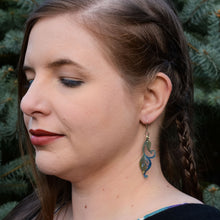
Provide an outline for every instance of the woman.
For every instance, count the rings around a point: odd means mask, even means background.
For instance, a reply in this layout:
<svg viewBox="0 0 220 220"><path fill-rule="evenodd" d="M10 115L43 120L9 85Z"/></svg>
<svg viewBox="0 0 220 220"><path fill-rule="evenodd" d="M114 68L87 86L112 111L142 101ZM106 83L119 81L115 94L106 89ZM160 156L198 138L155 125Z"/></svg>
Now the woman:
<svg viewBox="0 0 220 220"><path fill-rule="evenodd" d="M193 97L192 78L187 48L182 29L175 14L166 1L162 0L51 0L43 3L30 17L27 23L19 65L19 92L24 122L28 137L27 151L31 155L37 187L35 193L27 198L9 215L7 219L72 219L76 220L123 219L204 219L217 219L220 215L217 210L202 204L197 178L191 134L191 106Z"/></svg>

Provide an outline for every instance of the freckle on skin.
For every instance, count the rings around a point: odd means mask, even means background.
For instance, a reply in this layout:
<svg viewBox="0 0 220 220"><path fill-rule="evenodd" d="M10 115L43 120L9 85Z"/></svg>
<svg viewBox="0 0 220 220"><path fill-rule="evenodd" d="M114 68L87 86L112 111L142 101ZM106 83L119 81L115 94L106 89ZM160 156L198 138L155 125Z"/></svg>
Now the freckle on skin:
<svg viewBox="0 0 220 220"><path fill-rule="evenodd" d="M84 208L85 208L86 210L87 206L86 204Z"/></svg>
<svg viewBox="0 0 220 220"><path fill-rule="evenodd" d="M117 195L116 197L118 200L119 196L119 195Z"/></svg>
<svg viewBox="0 0 220 220"><path fill-rule="evenodd" d="M103 191L105 191L103 187L102 190Z"/></svg>
<svg viewBox="0 0 220 220"><path fill-rule="evenodd" d="M131 203L131 208L134 207L133 203L132 205Z"/></svg>

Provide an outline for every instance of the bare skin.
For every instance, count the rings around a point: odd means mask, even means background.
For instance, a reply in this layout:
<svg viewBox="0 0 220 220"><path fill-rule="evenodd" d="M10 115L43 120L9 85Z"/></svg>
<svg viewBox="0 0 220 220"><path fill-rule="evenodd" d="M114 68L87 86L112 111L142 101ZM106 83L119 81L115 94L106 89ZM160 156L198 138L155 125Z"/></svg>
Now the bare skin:
<svg viewBox="0 0 220 220"><path fill-rule="evenodd" d="M127 172L116 170L119 172L114 172L115 176L113 178L111 174L106 171L105 175L103 171L103 174L102 178L98 177L98 185L95 178L88 180L87 184L83 183L79 185L77 189L75 185L73 185L72 199L73 203L68 205L68 210L66 214L66 219L92 219L97 220L101 219L114 220L128 219L133 220L142 217L147 214L164 207L172 205L188 203L201 203L200 201L192 197L181 192L168 183L161 172L158 159L153 160L153 165L149 173L148 179L143 179L135 165L138 161L138 158L129 164L130 169L127 169ZM58 219L63 219L60 215Z"/></svg>
<svg viewBox="0 0 220 220"><path fill-rule="evenodd" d="M161 171L158 148L159 127L163 119L163 114L172 89L172 85L169 78L164 73L158 73L155 78L143 88L131 94L124 81L114 67L106 61L95 39L69 15L63 15L41 20L35 25L31 33L25 59L26 75L28 80L34 80L22 101L21 105L27 129L44 129L62 135L62 138L44 146L35 146L36 152L36 164L41 171L50 175L55 175L72 183L72 203L67 205L53 218L57 220L65 219L84 220L134 220L163 207L171 205L187 203L201 203L201 202L181 192L169 184L164 177ZM156 150L156 157L152 161L152 166L148 173L148 179L144 178L138 165L142 154L142 147L145 137L145 124L149 124L150 140L152 144L152 149ZM67 63L54 65L54 60L64 58L78 63L88 71L82 74L74 65ZM73 88L63 84L63 79L69 83L73 80L81 80L83 84Z"/></svg>

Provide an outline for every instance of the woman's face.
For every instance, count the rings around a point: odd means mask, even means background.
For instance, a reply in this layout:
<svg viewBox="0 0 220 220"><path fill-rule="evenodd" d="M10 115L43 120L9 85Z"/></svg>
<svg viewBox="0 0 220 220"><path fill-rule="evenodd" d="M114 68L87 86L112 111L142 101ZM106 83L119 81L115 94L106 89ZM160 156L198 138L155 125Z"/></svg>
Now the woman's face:
<svg viewBox="0 0 220 220"><path fill-rule="evenodd" d="M102 53L96 40L80 25L74 21L74 17L67 15L63 15L50 18L45 18L40 20L33 28L31 32L25 57L24 65L24 69L27 79L30 83L30 87L21 102L21 108L24 114L25 124L36 151L36 163L39 169L46 174L55 175L71 181L78 180L85 175L89 175L123 157L133 146L138 135L139 121L139 113L138 96L131 93L126 86L125 82L115 68L107 62Z"/></svg>

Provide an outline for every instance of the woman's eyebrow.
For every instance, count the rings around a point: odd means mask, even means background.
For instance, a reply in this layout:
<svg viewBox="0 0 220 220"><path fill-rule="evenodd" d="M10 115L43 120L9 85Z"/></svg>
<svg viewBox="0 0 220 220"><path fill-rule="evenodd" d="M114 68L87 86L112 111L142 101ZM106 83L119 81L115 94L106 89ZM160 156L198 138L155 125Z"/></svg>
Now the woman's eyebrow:
<svg viewBox="0 0 220 220"><path fill-rule="evenodd" d="M62 59L64 58L60 59L59 59L51 62L46 65L47 68L55 68L60 67L66 65L72 66L78 70L79 71L83 73L88 73L88 70L86 69L82 66L76 62L72 60L68 59Z"/></svg>
<svg viewBox="0 0 220 220"><path fill-rule="evenodd" d="M63 59L58 59L54 61L50 62L47 65L46 63L46 68L56 68L61 67L67 65L72 66L78 70L81 74L87 74L89 71L82 66L76 62L72 60L64 58L65 59L61 58ZM23 72L26 72L27 71L35 73L35 69L33 67L26 65L24 65L23 68Z"/></svg>
<svg viewBox="0 0 220 220"><path fill-rule="evenodd" d="M34 68L31 67L27 65L24 65L22 69L22 70L24 73L28 71L31 72L35 73L35 72Z"/></svg>

